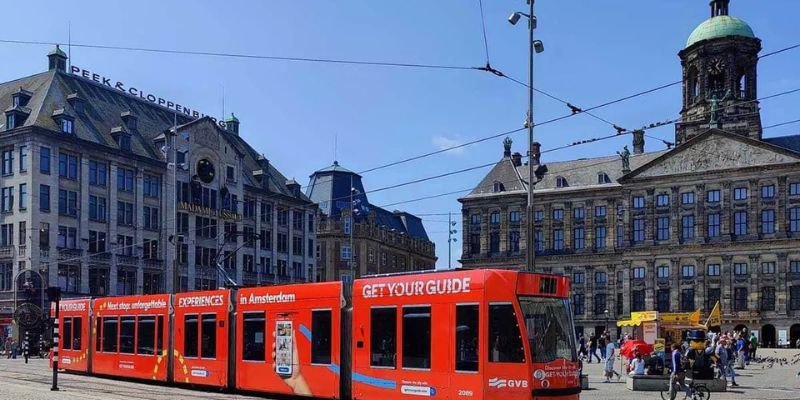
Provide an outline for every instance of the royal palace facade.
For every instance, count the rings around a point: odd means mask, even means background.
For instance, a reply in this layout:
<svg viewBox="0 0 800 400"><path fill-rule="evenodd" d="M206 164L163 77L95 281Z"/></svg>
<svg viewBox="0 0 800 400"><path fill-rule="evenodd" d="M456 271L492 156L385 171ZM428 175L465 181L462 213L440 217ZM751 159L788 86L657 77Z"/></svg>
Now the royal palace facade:
<svg viewBox="0 0 800 400"><path fill-rule="evenodd" d="M696 28L679 54L683 75L681 122L675 125L675 145L667 150L646 152L644 131L632 133L632 155L625 149L615 156L547 163L547 173L535 181L534 215L525 216L528 169L519 153L511 153L512 142L506 139L503 157L471 193L461 199L463 215L463 265L468 268L525 268L526 218L534 218L535 271L571 275L576 329L586 334L614 328L614 321L629 318L631 312L650 310L678 312L702 309L706 316L717 301L721 302L724 330L743 327L757 331L763 345L793 344L800 336L800 136L763 137L759 109L756 72L761 42L743 20L728 15L728 0L714 0L711 17ZM531 161L543 165L537 143Z"/></svg>
<svg viewBox="0 0 800 400"><path fill-rule="evenodd" d="M43 303L43 287L60 286L64 296L117 295L212 289L233 282L243 285L315 280L316 274L316 205L300 191L300 185L284 176L239 135L240 120L232 116L223 123L171 102L70 65L67 70L67 56L59 48L48 54L48 71L0 84L0 100L4 113L0 126L1 175L0 218L0 318L6 322L18 302Z"/></svg>

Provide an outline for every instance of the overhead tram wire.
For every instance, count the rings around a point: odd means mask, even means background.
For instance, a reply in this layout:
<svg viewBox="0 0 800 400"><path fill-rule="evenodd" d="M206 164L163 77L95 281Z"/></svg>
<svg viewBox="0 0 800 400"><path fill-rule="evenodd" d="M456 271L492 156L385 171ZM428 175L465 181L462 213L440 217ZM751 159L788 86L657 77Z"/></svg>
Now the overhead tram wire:
<svg viewBox="0 0 800 400"><path fill-rule="evenodd" d="M490 61L488 43L486 28L484 10L482 0L478 0L479 4L481 19L483 37L485 53L486 57L486 65L488 66L490 65Z"/></svg>

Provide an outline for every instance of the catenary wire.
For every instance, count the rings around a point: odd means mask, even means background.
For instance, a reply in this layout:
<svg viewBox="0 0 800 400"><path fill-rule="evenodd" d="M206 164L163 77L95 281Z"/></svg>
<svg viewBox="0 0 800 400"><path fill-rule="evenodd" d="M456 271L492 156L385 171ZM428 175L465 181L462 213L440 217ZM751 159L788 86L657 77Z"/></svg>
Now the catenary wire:
<svg viewBox="0 0 800 400"><path fill-rule="evenodd" d="M478 0L481 18L482 29L486 61L487 66L490 65L490 60L487 35L484 11L482 0Z"/></svg>

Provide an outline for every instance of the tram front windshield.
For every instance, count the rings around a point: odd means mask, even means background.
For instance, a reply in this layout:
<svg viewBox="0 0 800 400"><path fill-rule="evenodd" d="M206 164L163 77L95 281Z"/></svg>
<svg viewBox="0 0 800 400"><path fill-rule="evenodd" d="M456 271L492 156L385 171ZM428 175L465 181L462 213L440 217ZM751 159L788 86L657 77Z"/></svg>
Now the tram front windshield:
<svg viewBox="0 0 800 400"><path fill-rule="evenodd" d="M572 361L577 361L574 335L569 314L570 308L567 299L563 299L527 296L519 296L520 304L528 334L528 339L532 355L531 359L535 363L546 363L561 359Z"/></svg>

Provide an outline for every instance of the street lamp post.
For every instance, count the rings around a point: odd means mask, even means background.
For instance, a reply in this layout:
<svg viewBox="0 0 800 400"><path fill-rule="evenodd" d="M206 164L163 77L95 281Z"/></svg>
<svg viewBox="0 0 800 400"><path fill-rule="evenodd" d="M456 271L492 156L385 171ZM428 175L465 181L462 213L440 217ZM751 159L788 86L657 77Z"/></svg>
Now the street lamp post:
<svg viewBox="0 0 800 400"><path fill-rule="evenodd" d="M606 324L605 322L605 331L608 332L608 328L609 314L610 314L608 309L605 309L604 312Z"/></svg>
<svg viewBox="0 0 800 400"><path fill-rule="evenodd" d="M507 20L514 26L519 20L523 16L527 17L529 22L529 67L528 100L528 111L525 124L528 131L528 177L526 218L527 224L527 244L526 248L527 258L526 270L533 271L535 268L535 255L533 213L533 191L535 171L534 163L538 163L534 156L534 133L533 110L533 97L534 93L533 78L533 57L535 53L540 53L544 51L543 43L539 40L534 40L534 31L537 25L537 19L534 13L534 0L528 0L529 8L529 13L517 12L513 13Z"/></svg>
<svg viewBox="0 0 800 400"><path fill-rule="evenodd" d="M451 244L457 241L457 238L451 237L458 232L454 227L456 226L456 222L452 220L451 213L448 212L448 269L452 269L451 260Z"/></svg>

